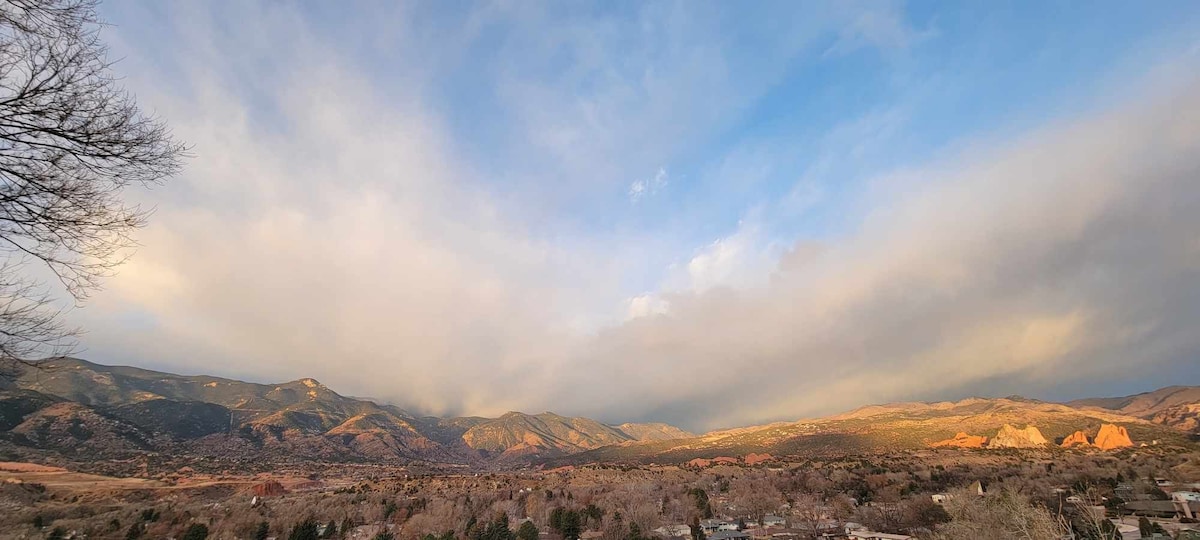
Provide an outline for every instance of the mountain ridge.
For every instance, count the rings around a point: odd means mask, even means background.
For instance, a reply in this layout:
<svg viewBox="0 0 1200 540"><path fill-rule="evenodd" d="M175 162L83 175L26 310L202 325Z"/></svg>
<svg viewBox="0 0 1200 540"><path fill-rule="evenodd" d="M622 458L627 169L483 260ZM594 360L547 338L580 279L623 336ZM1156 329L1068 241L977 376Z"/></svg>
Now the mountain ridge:
<svg viewBox="0 0 1200 540"><path fill-rule="evenodd" d="M590 418L561 416L550 411L534 414L511 411L495 418L418 416L392 405L342 395L310 377L274 384L259 384L203 375L185 376L127 366L107 366L73 358L59 358L20 373L0 389L0 440L11 448L62 449L71 453L91 449L103 455L124 457L138 452L178 450L183 444L198 455L232 459L271 458L448 463L466 465L575 462L629 459L679 461L732 454L779 455L923 447L964 434L996 433L1003 424L1034 426L1057 442L1080 431L1095 432L1104 424L1121 424L1136 441L1181 441L1200 413L1200 399L1189 401L1200 387L1171 387L1132 396L1055 403L1015 396L1000 398L971 397L956 401L902 402L865 406L828 417L725 429L695 434L664 423L607 424Z"/></svg>
<svg viewBox="0 0 1200 540"><path fill-rule="evenodd" d="M60 402L68 402L77 419L62 420L73 425L84 422L84 417L100 431L116 430L101 449L123 455L135 448L162 447L164 441L194 441L215 455L243 452L248 445L261 454L312 447L314 458L424 460L468 464L490 459L517 460L529 457L559 456L610 444L632 443L669 434L691 434L668 424L621 424L625 430L587 418L562 416L549 412L534 415L513 411L496 418L415 416L396 406L341 395L315 379L307 377L275 384L260 384L204 375L186 376L128 366L108 366L74 358L56 358L22 371L0 390L0 405L5 406L3 421L11 443L32 441L16 430L32 414ZM63 447L72 448L94 436L90 434L82 441L59 440ZM133 446L116 443L123 437L137 442ZM242 441L223 440L219 437L240 437ZM55 420L45 420L42 425L53 426ZM127 425L141 430L135 435Z"/></svg>

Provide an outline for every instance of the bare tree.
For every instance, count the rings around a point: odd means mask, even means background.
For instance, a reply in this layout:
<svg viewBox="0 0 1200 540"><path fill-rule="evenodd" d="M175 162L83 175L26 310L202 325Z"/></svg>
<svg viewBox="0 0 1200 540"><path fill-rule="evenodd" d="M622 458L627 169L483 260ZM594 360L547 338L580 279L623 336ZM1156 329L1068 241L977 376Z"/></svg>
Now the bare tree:
<svg viewBox="0 0 1200 540"><path fill-rule="evenodd" d="M823 526L828 518L826 505L814 494L805 493L797 496L792 505L795 527L804 532L807 538L817 538L823 531Z"/></svg>
<svg viewBox="0 0 1200 540"><path fill-rule="evenodd" d="M179 171L187 148L173 138L163 122L141 112L133 98L122 89L111 72L107 51L99 39L95 0L0 0L0 253L0 362L9 367L73 349L74 333L62 324L51 292L27 273L29 261L51 271L73 302L81 303L125 260L134 244L129 234L146 223L147 211L120 198L125 186L158 184Z"/></svg>
<svg viewBox="0 0 1200 540"><path fill-rule="evenodd" d="M970 539L975 540L1055 540L1070 537L1067 527L1062 521L1056 519L1045 509L1033 506L1026 497L1008 490L984 497L980 497L964 492L959 492L945 504L946 510L953 519L939 528L936 538L946 540Z"/></svg>

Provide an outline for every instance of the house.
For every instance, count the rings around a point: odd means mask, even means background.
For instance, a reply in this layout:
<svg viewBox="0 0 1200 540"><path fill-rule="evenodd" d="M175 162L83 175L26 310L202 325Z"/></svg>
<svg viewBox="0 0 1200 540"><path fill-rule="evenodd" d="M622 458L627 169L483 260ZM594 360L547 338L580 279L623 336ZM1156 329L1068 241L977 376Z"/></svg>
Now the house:
<svg viewBox="0 0 1200 540"><path fill-rule="evenodd" d="M1189 517L1194 519L1200 512L1200 502L1188 501L1166 501L1140 500L1127 502L1125 506L1125 510L1135 515L1170 518Z"/></svg>
<svg viewBox="0 0 1200 540"><path fill-rule="evenodd" d="M357 526L346 536L352 540L368 540L380 533L385 531L385 529L382 525L376 524Z"/></svg>
<svg viewBox="0 0 1200 540"><path fill-rule="evenodd" d="M751 540L751 536L745 532L733 530L722 530L711 534L713 535L708 536L708 540Z"/></svg>
<svg viewBox="0 0 1200 540"><path fill-rule="evenodd" d="M852 540L912 540L915 538L909 535L897 534L892 534L879 532L875 532L863 530L850 531L847 537Z"/></svg>
<svg viewBox="0 0 1200 540"><path fill-rule="evenodd" d="M666 525L659 527L652 532L654 532L664 537L678 537L689 538L691 535L691 530L689 526L685 524L675 524L671 525Z"/></svg>
<svg viewBox="0 0 1200 540"><path fill-rule="evenodd" d="M720 530L731 530L728 528L731 524L734 530L736 530L736 523L732 523L728 521L716 519L705 519L700 521L700 526L706 535L710 535L719 531ZM724 529L720 528L723 526L727 527Z"/></svg>
<svg viewBox="0 0 1200 540"><path fill-rule="evenodd" d="M1171 494L1172 501L1184 501L1193 502L1200 501L1200 492L1186 491L1176 491Z"/></svg>
<svg viewBox="0 0 1200 540"><path fill-rule="evenodd" d="M737 522L727 522L720 523L718 527L718 531L738 531L742 529Z"/></svg>
<svg viewBox="0 0 1200 540"><path fill-rule="evenodd" d="M762 525L765 527L786 527L787 523L785 519L781 517L773 515L766 515L762 520Z"/></svg>
<svg viewBox="0 0 1200 540"><path fill-rule="evenodd" d="M931 495L932 502L940 505L943 504L951 498L951 495L943 493L939 493Z"/></svg>
<svg viewBox="0 0 1200 540"><path fill-rule="evenodd" d="M765 528L749 528L742 531L751 537L752 540L770 540L772 537L771 532Z"/></svg>

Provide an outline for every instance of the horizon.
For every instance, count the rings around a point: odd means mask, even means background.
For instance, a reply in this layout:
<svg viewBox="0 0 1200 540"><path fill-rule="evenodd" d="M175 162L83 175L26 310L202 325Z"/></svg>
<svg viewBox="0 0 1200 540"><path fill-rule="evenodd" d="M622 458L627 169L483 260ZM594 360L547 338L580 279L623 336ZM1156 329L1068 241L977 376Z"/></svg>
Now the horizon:
<svg viewBox="0 0 1200 540"><path fill-rule="evenodd" d="M825 415L866 404L1016 394L1054 402L1200 380L1200 284L1200 181L1200 5L1193 3L967 6L891 2L852 4L722 4L384 3L353 10L259 2L168 4L113 1L99 4L103 39L125 90L191 148L180 172L162 185L121 192L131 203L154 209L130 259L65 320L83 329L80 354L97 361L252 380L314 378L348 395L367 395L428 414L493 416L507 410L567 410L571 416L659 421L696 430Z"/></svg>
<svg viewBox="0 0 1200 540"><path fill-rule="evenodd" d="M380 405L393 406L417 417L449 418L472 417L495 419L511 414L534 416L545 414L574 418L587 418L614 427L627 423L644 424L665 424L687 430L697 436L723 431L766 426L771 424L803 422L809 420L815 421L851 413L864 408L912 404L960 403L966 400L1022 399L1046 403L1066 405L1074 401L1089 399L1128 398L1171 388L1196 388L1200 385L1175 384L1118 394L1092 395L1083 395L1063 400L1051 400L1015 394L1001 396L973 395L947 399L938 399L882 402L865 402L847 409L821 415L781 419L753 421L744 424L721 426L700 430L688 426L651 418L643 418L635 420L598 417L594 418L565 411L545 410L538 412L511 410L489 416L471 415L439 415L417 410L411 410L385 399L368 396L345 394L313 377L306 377L277 381L261 381L237 379L205 373L184 373L164 372L138 366L114 364L102 364L75 356L40 359L38 363L59 360L74 360L110 368L132 368L184 377L198 377L217 378L264 386L271 386L311 380L340 396L356 400L367 401Z"/></svg>

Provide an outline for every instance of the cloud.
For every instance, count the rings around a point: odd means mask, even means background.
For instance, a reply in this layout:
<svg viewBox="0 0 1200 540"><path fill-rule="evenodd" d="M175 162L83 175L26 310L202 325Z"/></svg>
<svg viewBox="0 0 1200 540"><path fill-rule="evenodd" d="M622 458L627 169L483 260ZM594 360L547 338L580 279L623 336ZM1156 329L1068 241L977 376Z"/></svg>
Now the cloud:
<svg viewBox="0 0 1200 540"><path fill-rule="evenodd" d="M679 289L700 292L719 286L725 287L748 288L760 285L765 282L780 253L779 245L771 241L758 221L757 215L751 215L739 222L736 230L731 234L716 240L699 250L681 270L686 274L668 279L682 285Z"/></svg>
<svg viewBox="0 0 1200 540"><path fill-rule="evenodd" d="M661 189L665 188L668 182L668 176L666 170L660 167L652 178L636 180L629 187L628 194L631 202L636 203L640 201L643 197L652 196L658 193Z"/></svg>
<svg viewBox="0 0 1200 540"><path fill-rule="evenodd" d="M655 315L669 314L670 308L669 302L653 294L643 294L628 299L626 320Z"/></svg>
<svg viewBox="0 0 1200 540"><path fill-rule="evenodd" d="M1200 87L1193 84L1178 92L1143 96L1139 103L1027 134L1016 140L975 149L954 160L877 178L866 202L869 217L851 236L825 243L802 242L781 259L766 288L716 288L665 295L671 306L669 316L635 320L596 337L579 364L621 375L622 395L644 396L636 405L613 397L611 388L591 393L586 382L598 373L585 370L570 385L575 400L595 401L611 414L638 414L701 418L701 428L841 411L863 403L978 393L990 395L1050 391L1054 384L1165 372L1197 374L1194 358L1200 339L1189 327L1198 314L1200 254L1193 232L1200 227L1200 151ZM732 247L720 242L701 256L703 275ZM715 392L709 383L721 376L740 390Z"/></svg>
<svg viewBox="0 0 1200 540"><path fill-rule="evenodd" d="M880 2L867 5L848 4L853 7L852 14L848 14L849 22L842 29L833 45L825 53L826 57L846 54L871 45L882 51L887 52L906 49L925 36L925 32L919 32L908 25L900 2Z"/></svg>
<svg viewBox="0 0 1200 540"><path fill-rule="evenodd" d="M460 49L474 51L469 34L499 41L489 65L508 140L483 158L466 150L451 116L431 95L443 81L438 62L397 65L399 84L374 81L289 7L256 7L231 26L215 25L213 13L189 4L160 24L119 27L118 32L163 26L187 31L143 56L124 53L129 86L194 146L197 157L180 178L144 197L158 208L134 258L77 317L94 360L271 380L312 376L349 395L371 395L433 413L496 414L510 409L551 410L613 421L655 419L699 429L833 412L864 403L974 393L1050 393L1059 382L1196 372L1200 284L1200 89L1149 92L1131 103L1001 141L989 141L954 157L877 176L853 207L865 217L845 234L783 240L755 210L742 211L738 228L687 245L657 291L629 277L677 238L645 227L581 233L571 212L612 212L667 185L666 168L624 190L626 181L671 160L681 148L718 130L773 84L783 63L849 17L795 18L796 30L749 64L708 41L719 13L685 13L666 4L647 5L629 26L587 17L556 27L537 4L496 5L473 15ZM881 113L830 137L838 142L902 123L904 116ZM799 214L826 199L820 187L784 190L782 204ZM560 190L611 196L616 204L567 204ZM879 21L861 27L879 45L897 40ZM265 63L247 42L286 52ZM500 23L515 26L507 40L490 33ZM809 176L831 174L817 162Z"/></svg>

